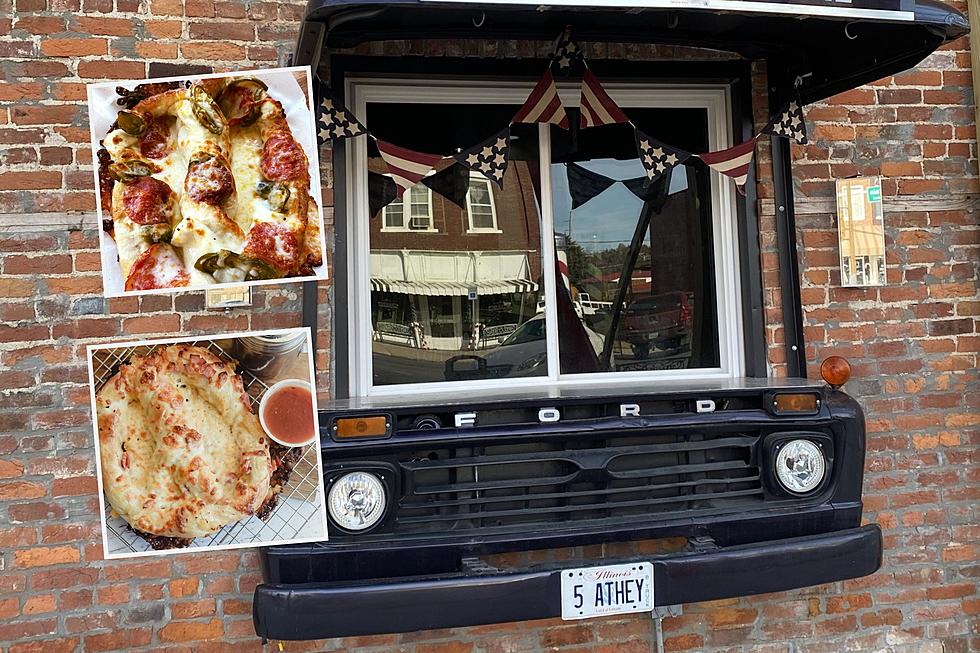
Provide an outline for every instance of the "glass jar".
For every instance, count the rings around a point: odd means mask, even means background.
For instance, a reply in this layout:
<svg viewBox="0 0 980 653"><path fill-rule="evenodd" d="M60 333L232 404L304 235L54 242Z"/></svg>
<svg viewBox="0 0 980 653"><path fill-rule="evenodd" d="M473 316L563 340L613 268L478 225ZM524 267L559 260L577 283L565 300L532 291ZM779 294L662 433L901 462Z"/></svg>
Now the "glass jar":
<svg viewBox="0 0 980 653"><path fill-rule="evenodd" d="M247 370L261 380L275 379L281 370L288 355L301 351L306 343L306 330L299 330L285 333L240 337L235 342L235 355L243 369Z"/></svg>

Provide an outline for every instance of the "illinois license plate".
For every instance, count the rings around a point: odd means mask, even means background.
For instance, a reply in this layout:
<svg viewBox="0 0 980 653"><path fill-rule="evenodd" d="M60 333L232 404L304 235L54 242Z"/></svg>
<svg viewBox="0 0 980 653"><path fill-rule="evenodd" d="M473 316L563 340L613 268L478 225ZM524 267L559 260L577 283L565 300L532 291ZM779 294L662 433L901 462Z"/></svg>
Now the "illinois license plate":
<svg viewBox="0 0 980 653"><path fill-rule="evenodd" d="M561 589L562 619L571 620L625 613L653 611L653 565L648 562L636 563L563 570L561 574Z"/></svg>

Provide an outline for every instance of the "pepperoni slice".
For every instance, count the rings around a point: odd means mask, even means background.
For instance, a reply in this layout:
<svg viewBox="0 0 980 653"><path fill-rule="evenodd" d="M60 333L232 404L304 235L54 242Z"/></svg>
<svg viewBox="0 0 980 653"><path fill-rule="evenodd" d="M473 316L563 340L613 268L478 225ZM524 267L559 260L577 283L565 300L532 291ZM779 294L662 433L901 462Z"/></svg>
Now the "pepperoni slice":
<svg viewBox="0 0 980 653"><path fill-rule="evenodd" d="M213 205L218 205L225 201L235 190L235 183L231 172L227 165L217 157L212 156L202 160L194 161L190 164L185 181L185 190L192 199L196 201Z"/></svg>
<svg viewBox="0 0 980 653"><path fill-rule="evenodd" d="M266 179L276 181L286 181L302 179L308 174L308 164L306 156L301 147L287 131L276 131L264 143L260 165L261 171Z"/></svg>
<svg viewBox="0 0 980 653"><path fill-rule="evenodd" d="M125 284L125 291L180 287L189 285L190 279L181 261L174 250L169 244L159 243L152 245L136 259Z"/></svg>
<svg viewBox="0 0 980 653"><path fill-rule="evenodd" d="M140 138L139 144L141 153L144 156L151 159L163 159L173 150L169 145L169 136L171 129L171 120L160 118L151 118L146 130Z"/></svg>
<svg viewBox="0 0 980 653"><path fill-rule="evenodd" d="M152 177L144 176L129 184L124 185L122 197L124 209L127 215L133 222L142 225L169 223L173 215L173 193L167 183Z"/></svg>
<svg viewBox="0 0 980 653"><path fill-rule="evenodd" d="M286 275L296 266L300 251L300 245L295 234L285 226L274 223L261 222L254 225L249 232L243 255L263 260L273 267L282 275Z"/></svg>

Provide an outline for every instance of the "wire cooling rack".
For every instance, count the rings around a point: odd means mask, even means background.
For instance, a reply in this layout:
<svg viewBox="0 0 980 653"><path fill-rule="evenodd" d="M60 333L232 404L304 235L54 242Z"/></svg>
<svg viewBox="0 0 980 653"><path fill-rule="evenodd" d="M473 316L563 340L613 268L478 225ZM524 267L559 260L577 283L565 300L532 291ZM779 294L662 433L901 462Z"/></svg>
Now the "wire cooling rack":
<svg viewBox="0 0 980 653"><path fill-rule="evenodd" d="M320 516L322 495L315 443L304 448L280 494L275 508L263 519L253 516L225 526L211 536L193 539L188 546L192 548L239 544L258 544L319 537L325 540L327 536ZM147 354L168 343L121 348L96 349L92 353L92 365L96 392L119 371L120 366L135 356ZM111 507L106 503L107 548L109 554L145 552L154 550L146 540L131 530L124 519L111 515ZM254 413L258 413L259 402L269 386L246 369L238 369ZM207 349L223 360L237 366L238 361L223 347L211 339L184 343Z"/></svg>

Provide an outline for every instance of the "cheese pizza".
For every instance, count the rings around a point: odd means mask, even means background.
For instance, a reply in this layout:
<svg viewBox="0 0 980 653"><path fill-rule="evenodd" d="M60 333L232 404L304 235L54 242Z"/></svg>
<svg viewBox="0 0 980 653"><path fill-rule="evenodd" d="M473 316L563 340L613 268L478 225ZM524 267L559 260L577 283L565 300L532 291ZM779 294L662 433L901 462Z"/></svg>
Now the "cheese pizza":
<svg viewBox="0 0 980 653"><path fill-rule="evenodd" d="M159 348L146 355L132 358L95 395L103 491L112 510L143 536L188 539L210 535L224 526L260 512L282 488L273 481L277 464L270 452L270 442L252 410L240 376L235 373L234 367L203 347L179 344Z"/></svg>
<svg viewBox="0 0 980 653"><path fill-rule="evenodd" d="M205 285L314 275L314 268L322 264L322 243L317 206L312 196L308 157L291 132L282 104L270 95L267 85L257 78L227 77L201 80L188 84L147 84L125 93L119 102L126 105L103 140L99 155L101 204L112 220L104 225L115 240L126 291Z"/></svg>

